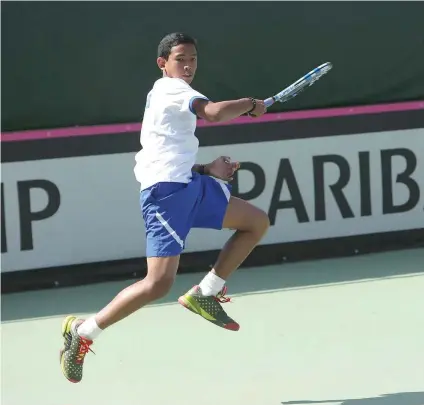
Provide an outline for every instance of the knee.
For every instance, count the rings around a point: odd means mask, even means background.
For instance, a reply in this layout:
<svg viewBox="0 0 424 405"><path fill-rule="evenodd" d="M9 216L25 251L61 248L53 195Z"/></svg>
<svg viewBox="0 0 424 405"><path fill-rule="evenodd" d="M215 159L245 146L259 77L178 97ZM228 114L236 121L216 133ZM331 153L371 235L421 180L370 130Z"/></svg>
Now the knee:
<svg viewBox="0 0 424 405"><path fill-rule="evenodd" d="M148 285L148 289L151 300L156 300L161 298L167 295L172 287L174 280L174 276L164 275L161 277L152 277L147 279Z"/></svg>
<svg viewBox="0 0 424 405"><path fill-rule="evenodd" d="M261 237L265 234L270 226L270 221L268 216L267 213L262 210L258 209L255 214L252 218L251 231L256 233L257 234Z"/></svg>

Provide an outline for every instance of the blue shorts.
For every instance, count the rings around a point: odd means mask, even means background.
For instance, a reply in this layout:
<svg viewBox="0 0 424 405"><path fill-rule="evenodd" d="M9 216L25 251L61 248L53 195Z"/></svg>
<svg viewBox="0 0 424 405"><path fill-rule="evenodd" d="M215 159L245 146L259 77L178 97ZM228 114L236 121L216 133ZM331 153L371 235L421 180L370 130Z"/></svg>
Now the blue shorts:
<svg viewBox="0 0 424 405"><path fill-rule="evenodd" d="M160 182L140 192L140 203L146 229L146 257L162 257L179 255L184 249L187 236L191 228L222 229L223 222L230 197L231 186L209 176L193 172L192 180L188 183Z"/></svg>

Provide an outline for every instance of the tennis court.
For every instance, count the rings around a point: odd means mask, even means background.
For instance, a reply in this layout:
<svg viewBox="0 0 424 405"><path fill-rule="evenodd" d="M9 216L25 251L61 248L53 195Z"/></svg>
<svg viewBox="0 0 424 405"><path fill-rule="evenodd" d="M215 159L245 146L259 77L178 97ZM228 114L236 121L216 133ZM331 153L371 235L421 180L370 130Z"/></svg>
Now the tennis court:
<svg viewBox="0 0 424 405"><path fill-rule="evenodd" d="M235 333L217 328L179 306L175 301L179 294L200 279L200 275L180 275L169 297L133 315L103 334L92 348L97 353L87 355L84 380L79 384L68 383L61 374L58 351L61 345L60 326L63 315L70 313L85 314L94 312L109 301L127 282L106 283L73 288L12 294L2 296L2 405L136 405L206 405L220 403L234 405L320 404L325 405L424 405L424 248L339 259L305 262L239 270L230 281L229 287L234 299L227 311L241 323L241 332Z"/></svg>

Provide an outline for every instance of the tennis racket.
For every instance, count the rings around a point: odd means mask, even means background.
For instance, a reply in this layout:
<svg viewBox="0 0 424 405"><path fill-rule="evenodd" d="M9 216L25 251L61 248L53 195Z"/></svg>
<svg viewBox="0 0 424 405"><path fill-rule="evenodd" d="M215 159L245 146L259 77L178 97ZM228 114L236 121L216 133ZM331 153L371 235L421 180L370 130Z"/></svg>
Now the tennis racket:
<svg viewBox="0 0 424 405"><path fill-rule="evenodd" d="M269 107L276 102L286 102L297 95L301 92L307 87L311 86L311 85L325 74L329 72L332 68L332 62L327 62L317 67L286 88L272 97L268 98L264 101L265 106Z"/></svg>

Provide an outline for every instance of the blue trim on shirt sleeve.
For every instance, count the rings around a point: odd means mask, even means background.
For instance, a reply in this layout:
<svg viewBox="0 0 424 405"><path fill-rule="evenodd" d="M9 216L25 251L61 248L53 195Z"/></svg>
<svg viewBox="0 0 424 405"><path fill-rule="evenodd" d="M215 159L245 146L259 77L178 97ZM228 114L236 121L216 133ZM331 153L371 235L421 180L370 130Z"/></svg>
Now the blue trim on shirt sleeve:
<svg viewBox="0 0 424 405"><path fill-rule="evenodd" d="M201 99L209 101L209 99L205 97L195 96L191 98L189 102L189 108L191 112L195 115L196 115L196 113L193 108L193 107L192 103L193 105L194 100L199 99Z"/></svg>

